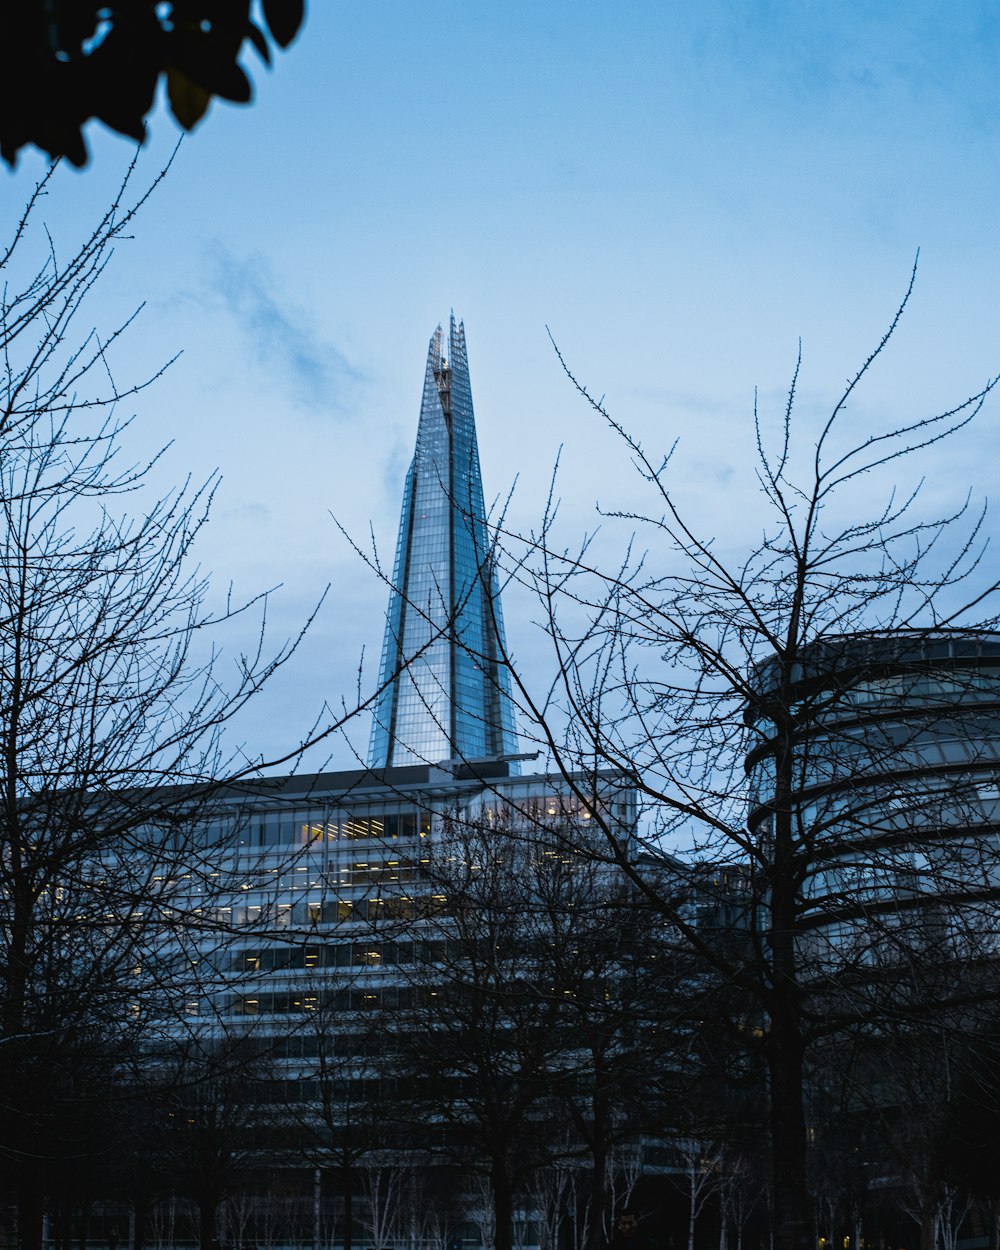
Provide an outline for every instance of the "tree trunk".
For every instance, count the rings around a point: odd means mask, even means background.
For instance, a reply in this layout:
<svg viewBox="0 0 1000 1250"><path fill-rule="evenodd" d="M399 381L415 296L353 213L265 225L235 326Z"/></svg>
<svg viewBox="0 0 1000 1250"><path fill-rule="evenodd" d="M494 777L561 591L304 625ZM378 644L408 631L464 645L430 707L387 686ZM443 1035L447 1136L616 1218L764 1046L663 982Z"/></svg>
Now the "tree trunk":
<svg viewBox="0 0 1000 1250"><path fill-rule="evenodd" d="M773 1172L773 1213L775 1250L809 1250L811 1242L806 1164L806 1131L803 1094L803 1051L795 1021L772 1015L768 1061Z"/></svg>
<svg viewBox="0 0 1000 1250"><path fill-rule="evenodd" d="M584 1250L603 1250L604 1241L603 1232L603 1220L607 1196L607 1146L595 1136L592 1152L593 1169L590 1190L590 1206L591 1218Z"/></svg>
<svg viewBox="0 0 1000 1250"><path fill-rule="evenodd" d="M810 1250L813 1243L806 1161L807 1139L804 1103L804 1053L796 933L798 917L798 865L791 813L795 776L795 734L786 728L779 736L781 744L775 758L774 843L769 874L770 896L767 939L770 950L770 987L762 1002L769 1017L766 1049L769 1083L769 1105L773 1174L773 1222L775 1250Z"/></svg>
<svg viewBox="0 0 1000 1250"><path fill-rule="evenodd" d="M926 1196L923 1201L921 1213L920 1238L920 1250L936 1250L937 1206L933 1196Z"/></svg>
<svg viewBox="0 0 1000 1250"><path fill-rule="evenodd" d="M312 1234L313 1250L320 1250L322 1229L321 1230L322 1216L322 1175L321 1170L318 1166L314 1172L313 1195L313 1227Z"/></svg>
<svg viewBox="0 0 1000 1250"><path fill-rule="evenodd" d="M146 1234L146 1226L148 1211L148 1204L144 1201L133 1203L132 1223L131 1250L143 1250Z"/></svg>
<svg viewBox="0 0 1000 1250"><path fill-rule="evenodd" d="M42 1232L43 1204L37 1165L33 1160L27 1160L22 1163L19 1176L17 1218L18 1243L21 1250L42 1250Z"/></svg>
<svg viewBox="0 0 1000 1250"><path fill-rule="evenodd" d="M344 1201L344 1225L343 1250L352 1250L353 1224L353 1169L349 1164L342 1168Z"/></svg>
<svg viewBox="0 0 1000 1250"><path fill-rule="evenodd" d="M87 1197L82 1197L80 1201L80 1222L78 1232L78 1244L79 1250L87 1250L87 1246L89 1235L89 1225L92 1206L91 1198Z"/></svg>
<svg viewBox="0 0 1000 1250"><path fill-rule="evenodd" d="M50 1215L50 1233L54 1250L69 1250L69 1239L67 1225L67 1213L65 1200L53 1206Z"/></svg>
<svg viewBox="0 0 1000 1250"><path fill-rule="evenodd" d="M494 1162L491 1172L491 1181L493 1193L495 1224L495 1250L513 1250L513 1193L503 1162Z"/></svg>
<svg viewBox="0 0 1000 1250"><path fill-rule="evenodd" d="M217 1223L218 1201L215 1197L206 1197L199 1200L200 1234L200 1250L215 1250L218 1244L217 1237Z"/></svg>

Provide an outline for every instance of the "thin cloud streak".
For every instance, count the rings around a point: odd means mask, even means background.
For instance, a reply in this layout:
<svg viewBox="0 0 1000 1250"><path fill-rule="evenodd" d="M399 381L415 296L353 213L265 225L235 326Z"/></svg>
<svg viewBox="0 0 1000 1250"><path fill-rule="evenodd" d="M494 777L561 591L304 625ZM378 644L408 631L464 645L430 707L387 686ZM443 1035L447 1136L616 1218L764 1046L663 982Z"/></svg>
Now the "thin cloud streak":
<svg viewBox="0 0 1000 1250"><path fill-rule="evenodd" d="M268 263L260 255L236 256L221 246L212 254L209 285L237 326L253 355L256 366L268 374L278 374L283 389L299 406L313 412L327 412L345 409L346 392L361 376L339 350L316 333L307 311L282 301Z"/></svg>

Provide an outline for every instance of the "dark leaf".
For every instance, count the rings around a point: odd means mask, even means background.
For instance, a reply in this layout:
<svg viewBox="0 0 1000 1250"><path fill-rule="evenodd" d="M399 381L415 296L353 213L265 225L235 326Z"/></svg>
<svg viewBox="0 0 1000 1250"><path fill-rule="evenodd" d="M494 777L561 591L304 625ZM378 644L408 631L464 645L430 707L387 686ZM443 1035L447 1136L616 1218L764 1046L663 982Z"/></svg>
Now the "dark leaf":
<svg viewBox="0 0 1000 1250"><path fill-rule="evenodd" d="M172 113L180 126L186 130L191 130L205 114L211 101L212 95L196 84L178 69L172 67L167 69L167 93Z"/></svg>
<svg viewBox="0 0 1000 1250"><path fill-rule="evenodd" d="M263 13L271 34L280 47L287 47L298 33L304 19L304 0L263 0Z"/></svg>
<svg viewBox="0 0 1000 1250"><path fill-rule="evenodd" d="M95 116L116 131L138 140L145 138L145 118L153 104L163 51L162 35L156 22L147 21L116 25L97 49L77 66L77 84L72 93L84 117Z"/></svg>
<svg viewBox="0 0 1000 1250"><path fill-rule="evenodd" d="M71 164L78 168L83 168L87 164L88 154L80 129L67 129L62 138L62 142L55 144L48 144L44 145L53 159L64 157L69 160Z"/></svg>
<svg viewBox="0 0 1000 1250"><path fill-rule="evenodd" d="M169 66L176 68L188 78L209 93L237 103L248 103L252 97L252 90L248 79L236 61L239 45L234 46L225 38L217 38L211 33L188 30L177 30L170 38Z"/></svg>
<svg viewBox="0 0 1000 1250"><path fill-rule="evenodd" d="M270 49L265 37L259 28L254 23L250 22L247 25L247 35L265 64L270 65L271 61Z"/></svg>
<svg viewBox="0 0 1000 1250"><path fill-rule="evenodd" d="M94 115L110 128L139 142L144 142L146 135L146 128L143 114L129 109L126 101L111 99Z"/></svg>

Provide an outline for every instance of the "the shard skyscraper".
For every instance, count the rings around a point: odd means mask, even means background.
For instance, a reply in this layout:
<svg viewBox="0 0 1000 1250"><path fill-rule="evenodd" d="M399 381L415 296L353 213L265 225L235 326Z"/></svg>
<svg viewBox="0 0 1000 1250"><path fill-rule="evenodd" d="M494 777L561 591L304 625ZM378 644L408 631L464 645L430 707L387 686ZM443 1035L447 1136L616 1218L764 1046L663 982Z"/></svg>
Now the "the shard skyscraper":
<svg viewBox="0 0 1000 1250"><path fill-rule="evenodd" d="M441 326L433 334L428 352L415 454L406 478L380 673L381 692L376 708L369 755L372 768L451 761L479 762L514 755L518 751L496 575L487 531L464 328L452 315L446 357Z"/></svg>

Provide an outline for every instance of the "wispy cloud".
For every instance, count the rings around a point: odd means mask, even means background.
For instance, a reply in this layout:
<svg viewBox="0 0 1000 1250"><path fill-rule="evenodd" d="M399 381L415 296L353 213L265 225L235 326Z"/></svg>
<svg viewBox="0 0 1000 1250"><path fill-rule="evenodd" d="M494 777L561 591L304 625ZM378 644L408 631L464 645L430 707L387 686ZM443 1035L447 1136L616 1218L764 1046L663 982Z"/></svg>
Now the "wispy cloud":
<svg viewBox="0 0 1000 1250"><path fill-rule="evenodd" d="M391 446L383 449L384 463L382 474L382 484L387 500L394 501L400 498L412 450L408 448L402 439L396 438Z"/></svg>
<svg viewBox="0 0 1000 1250"><path fill-rule="evenodd" d="M222 512L223 519L246 525L253 525L257 526L269 524L272 519L272 514L267 505L259 501L253 500L249 501L240 501Z"/></svg>
<svg viewBox="0 0 1000 1250"><path fill-rule="evenodd" d="M337 348L317 334L307 311L284 300L280 282L275 279L267 262L258 255L236 256L219 244L212 252L208 276L209 286L239 327L258 367L270 375L277 374L290 397L302 407L328 413L343 407L344 391L361 376Z"/></svg>

